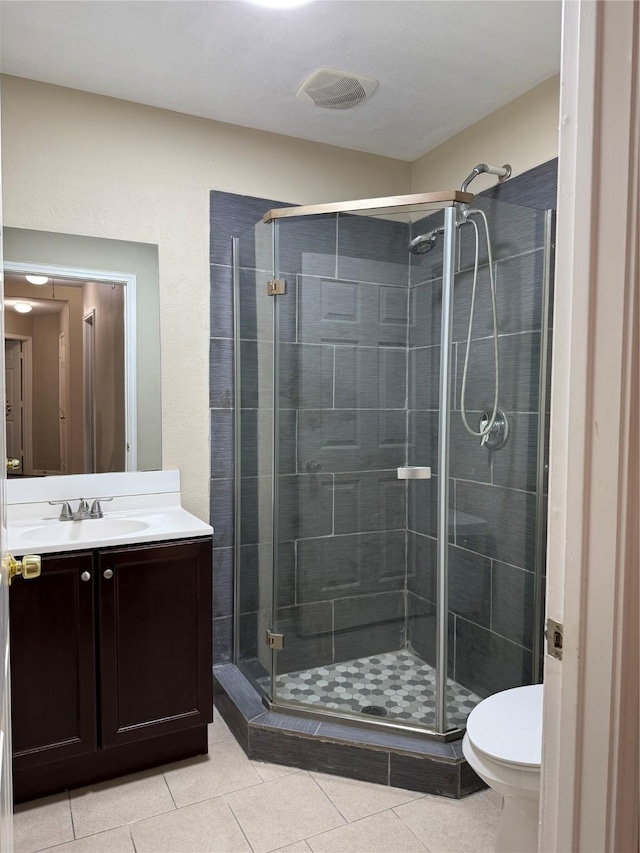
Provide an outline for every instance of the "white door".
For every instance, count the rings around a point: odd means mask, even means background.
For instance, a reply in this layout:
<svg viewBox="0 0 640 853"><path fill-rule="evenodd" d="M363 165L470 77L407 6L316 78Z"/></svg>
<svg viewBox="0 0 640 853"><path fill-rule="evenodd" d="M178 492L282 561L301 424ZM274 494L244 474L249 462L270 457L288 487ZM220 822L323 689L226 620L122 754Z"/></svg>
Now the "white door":
<svg viewBox="0 0 640 853"><path fill-rule="evenodd" d="M67 405L67 387L66 372L67 366L66 361L67 357L66 352L66 333L62 332L59 336L59 412L60 428L59 432L60 436L60 469L62 474L68 474L68 448Z"/></svg>
<svg viewBox="0 0 640 853"><path fill-rule="evenodd" d="M12 819L13 805L10 696L9 643L9 589L5 572L1 570L0 575L0 853L10 853L13 849L13 823ZM0 426L0 564L4 566L7 542L6 529L6 466L1 463L6 457L6 430ZM2 215L0 206L0 306L4 303L3 256L2 245ZM5 393L4 348L0 352L0 391L3 399ZM4 340L4 311L0 311L0 335Z"/></svg>
<svg viewBox="0 0 640 853"><path fill-rule="evenodd" d="M6 403L6 449L7 457L19 460L21 464L20 468L14 469L15 473L23 473L24 467L24 417L23 382L22 341L5 339L5 381Z"/></svg>

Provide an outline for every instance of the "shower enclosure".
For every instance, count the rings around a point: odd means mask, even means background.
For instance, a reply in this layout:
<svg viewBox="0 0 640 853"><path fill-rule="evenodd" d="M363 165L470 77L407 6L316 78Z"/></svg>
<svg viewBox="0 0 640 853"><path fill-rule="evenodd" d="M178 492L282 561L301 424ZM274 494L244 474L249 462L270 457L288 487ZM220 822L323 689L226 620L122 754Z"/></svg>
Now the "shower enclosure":
<svg viewBox="0 0 640 853"><path fill-rule="evenodd" d="M540 680L545 536L551 260L554 214L455 191L308 207L276 209L234 242L236 499L234 661L273 709L413 729L449 738L463 730L468 713L480 699L496 691ZM461 396L465 397L467 422L478 433L493 415L496 374L490 271L495 275L500 416L488 436L471 436L461 420ZM481 226L478 247L468 219L486 214L493 256ZM474 278L476 283L472 334L469 329ZM426 242L415 238L436 231Z"/></svg>

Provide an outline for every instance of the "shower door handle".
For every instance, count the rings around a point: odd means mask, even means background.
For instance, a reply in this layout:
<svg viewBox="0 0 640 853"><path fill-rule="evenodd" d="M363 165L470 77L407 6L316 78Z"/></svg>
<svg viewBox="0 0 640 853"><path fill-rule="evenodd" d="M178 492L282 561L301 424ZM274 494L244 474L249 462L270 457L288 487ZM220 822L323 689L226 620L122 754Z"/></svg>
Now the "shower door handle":
<svg viewBox="0 0 640 853"><path fill-rule="evenodd" d="M403 466L397 468L397 478L402 480L427 479L431 479L431 467L423 466Z"/></svg>

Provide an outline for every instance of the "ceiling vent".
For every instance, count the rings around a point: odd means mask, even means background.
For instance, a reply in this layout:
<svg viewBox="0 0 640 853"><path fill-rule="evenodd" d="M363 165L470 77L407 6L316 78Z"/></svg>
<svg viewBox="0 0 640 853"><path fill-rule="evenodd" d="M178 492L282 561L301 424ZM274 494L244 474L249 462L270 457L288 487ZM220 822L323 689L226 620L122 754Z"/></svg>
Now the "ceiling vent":
<svg viewBox="0 0 640 853"><path fill-rule="evenodd" d="M330 68L323 68L317 70L301 85L296 94L296 98L307 103L311 102L317 107L328 109L351 109L368 98L374 93L378 85L376 80L358 74Z"/></svg>

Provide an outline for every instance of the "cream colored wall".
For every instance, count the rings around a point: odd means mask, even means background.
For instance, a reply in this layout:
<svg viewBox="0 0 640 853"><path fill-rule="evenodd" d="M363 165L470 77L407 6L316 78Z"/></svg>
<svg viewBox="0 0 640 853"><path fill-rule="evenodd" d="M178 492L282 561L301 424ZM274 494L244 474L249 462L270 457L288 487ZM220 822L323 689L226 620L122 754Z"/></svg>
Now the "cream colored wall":
<svg viewBox="0 0 640 853"><path fill-rule="evenodd" d="M20 314L12 310L7 310L4 315L5 335L17 335L27 337L32 337L33 333L33 317L29 315Z"/></svg>
<svg viewBox="0 0 640 853"><path fill-rule="evenodd" d="M4 223L8 226L158 244L159 255L162 362L162 467L181 469L184 506L202 518L208 518L209 453L208 440L209 312L209 191L213 189L303 203L407 193L410 189L411 166L404 162L252 130L16 78L2 78L2 146Z"/></svg>
<svg viewBox="0 0 640 853"><path fill-rule="evenodd" d="M560 82L559 76L555 76L450 139L413 163L411 185L413 192L459 188L462 182L476 164L484 162L499 166L510 162L514 176L558 156L558 139ZM473 191L478 192L496 183L496 177L481 177L474 180Z"/></svg>

